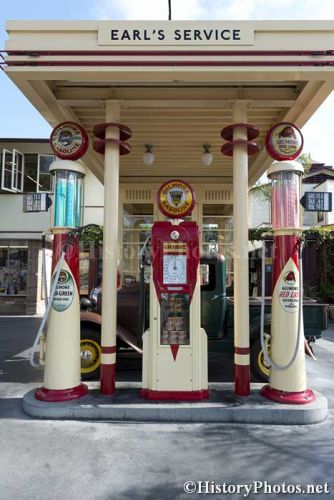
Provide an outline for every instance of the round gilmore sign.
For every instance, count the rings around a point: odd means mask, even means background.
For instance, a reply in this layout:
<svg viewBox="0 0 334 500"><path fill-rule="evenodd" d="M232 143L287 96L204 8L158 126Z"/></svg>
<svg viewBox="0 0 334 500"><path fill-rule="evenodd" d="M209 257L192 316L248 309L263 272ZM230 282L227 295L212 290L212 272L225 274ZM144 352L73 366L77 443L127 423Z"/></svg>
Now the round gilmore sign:
<svg viewBox="0 0 334 500"><path fill-rule="evenodd" d="M280 161L289 160L293 160L301 154L303 147L303 137L298 127L291 123L287 122L283 122L276 125L269 130L266 136L265 143L266 149L269 155L276 160Z"/></svg>
<svg viewBox="0 0 334 500"><path fill-rule="evenodd" d="M62 159L76 160L82 157L86 152L88 148L88 136L85 130L79 125L73 122L63 122L56 126L53 130L50 137L50 143L55 155Z"/></svg>
<svg viewBox="0 0 334 500"><path fill-rule="evenodd" d="M182 218L191 213L195 204L195 197L193 189L189 184L182 180L172 179L163 184L158 191L157 198L158 207L163 214L170 218Z"/></svg>

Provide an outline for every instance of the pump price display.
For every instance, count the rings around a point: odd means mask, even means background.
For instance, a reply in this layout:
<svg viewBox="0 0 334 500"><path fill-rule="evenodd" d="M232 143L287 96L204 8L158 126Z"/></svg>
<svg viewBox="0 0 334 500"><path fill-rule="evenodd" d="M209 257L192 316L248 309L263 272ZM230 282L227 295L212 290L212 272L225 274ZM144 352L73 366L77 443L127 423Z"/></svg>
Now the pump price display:
<svg viewBox="0 0 334 500"><path fill-rule="evenodd" d="M300 201L301 205L304 207L305 211L311 211L332 212L332 193L326 192L305 192L303 196Z"/></svg>
<svg viewBox="0 0 334 500"><path fill-rule="evenodd" d="M187 262L186 255L177 255L167 254L163 256L163 283L167 285L170 284L186 284L187 280Z"/></svg>

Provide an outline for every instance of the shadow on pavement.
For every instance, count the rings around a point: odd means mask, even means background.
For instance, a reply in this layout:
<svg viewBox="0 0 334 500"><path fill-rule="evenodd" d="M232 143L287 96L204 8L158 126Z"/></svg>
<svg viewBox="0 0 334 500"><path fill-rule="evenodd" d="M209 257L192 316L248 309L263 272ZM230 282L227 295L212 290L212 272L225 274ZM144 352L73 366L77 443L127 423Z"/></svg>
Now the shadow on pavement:
<svg viewBox="0 0 334 500"><path fill-rule="evenodd" d="M22 409L22 398L0 398L0 419L14 419L14 420L18 419L23 420L34 420L33 418L25 414Z"/></svg>
<svg viewBox="0 0 334 500"><path fill-rule="evenodd" d="M28 318L22 317L0 318L0 382L25 383L35 382L38 383L42 382L43 376L43 370L34 369L30 366L28 358L31 347L34 341L40 324L41 318ZM229 382L233 381L233 357L231 353L209 353L209 382ZM117 380L122 381L141 381L141 360L137 357L127 357L122 355L118 357L117 366Z"/></svg>
<svg viewBox="0 0 334 500"><path fill-rule="evenodd" d="M323 332L322 338L331 342L334 342L334 322L332 319L330 322L329 320L328 328L327 330Z"/></svg>

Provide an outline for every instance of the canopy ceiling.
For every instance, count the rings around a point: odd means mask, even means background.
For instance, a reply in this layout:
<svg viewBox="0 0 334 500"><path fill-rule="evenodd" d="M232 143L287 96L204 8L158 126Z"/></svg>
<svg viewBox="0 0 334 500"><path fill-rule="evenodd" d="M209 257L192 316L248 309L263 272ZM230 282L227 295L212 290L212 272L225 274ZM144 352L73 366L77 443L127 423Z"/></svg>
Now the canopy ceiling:
<svg viewBox="0 0 334 500"><path fill-rule="evenodd" d="M334 88L334 52L329 48L334 46L334 22L238 22L238 24L254 30L254 44L245 46L158 46L143 47L142 43L131 46L111 46L99 44L99 22L33 21L12 21L7 23L9 38L6 44L5 70L8 75L52 126L64 120L73 120L85 127L91 137L94 125L105 121L105 101L112 99L121 101L121 122L132 129L133 135L129 141L133 153L122 157L120 171L121 181L142 182L175 176L182 176L194 182L232 183L232 160L219 152L224 141L220 137L220 129L232 123L233 106L236 100L247 100L248 122L260 128L260 136L256 141L261 147L260 152L249 160L249 180L252 185L272 163L263 146L265 134L274 123L285 120L302 127ZM102 181L104 168L103 157L91 149L84 159L86 164ZM202 144L211 144L214 161L210 167L203 167L201 163ZM146 143L154 145L155 161L151 167L144 167L142 157Z"/></svg>

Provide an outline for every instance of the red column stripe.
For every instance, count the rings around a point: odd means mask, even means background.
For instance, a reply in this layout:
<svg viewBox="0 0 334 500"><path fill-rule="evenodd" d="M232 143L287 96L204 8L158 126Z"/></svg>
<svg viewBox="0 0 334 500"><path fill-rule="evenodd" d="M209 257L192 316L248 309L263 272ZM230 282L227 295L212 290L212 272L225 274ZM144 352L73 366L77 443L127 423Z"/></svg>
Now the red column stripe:
<svg viewBox="0 0 334 500"><path fill-rule="evenodd" d="M78 238L74 237L72 245L67 246L65 256L65 260L70 268L77 285L78 290L80 290L79 264L79 257ZM60 258L64 248L64 246L67 241L67 233L58 233L54 235L53 248L52 269L52 273Z"/></svg>
<svg viewBox="0 0 334 500"><path fill-rule="evenodd" d="M101 346L101 352L104 354L116 353L116 346Z"/></svg>
<svg viewBox="0 0 334 500"><path fill-rule="evenodd" d="M116 365L114 364L101 364L100 388L100 393L103 395L111 395L115 393L115 383Z"/></svg>
<svg viewBox="0 0 334 500"><path fill-rule="evenodd" d="M235 354L249 354L250 352L250 348L248 347L239 347L235 346L234 350Z"/></svg>
<svg viewBox="0 0 334 500"><path fill-rule="evenodd" d="M250 370L249 365L236 365L235 363L235 394L241 396L248 396L250 393Z"/></svg>

